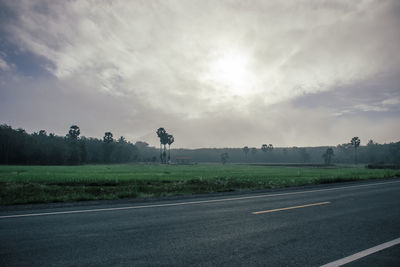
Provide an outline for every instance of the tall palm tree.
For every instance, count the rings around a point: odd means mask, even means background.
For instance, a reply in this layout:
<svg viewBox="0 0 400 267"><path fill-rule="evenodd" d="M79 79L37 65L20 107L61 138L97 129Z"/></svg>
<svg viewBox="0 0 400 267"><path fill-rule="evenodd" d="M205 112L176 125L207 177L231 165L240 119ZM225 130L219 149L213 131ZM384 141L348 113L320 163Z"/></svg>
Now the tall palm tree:
<svg viewBox="0 0 400 267"><path fill-rule="evenodd" d="M261 147L261 149L263 152L267 152L268 148L267 144L263 144Z"/></svg>
<svg viewBox="0 0 400 267"><path fill-rule="evenodd" d="M247 161L247 155L250 150L248 146L244 146L246 147L242 147L244 148L242 149L245 154L246 159Z"/></svg>
<svg viewBox="0 0 400 267"><path fill-rule="evenodd" d="M350 143L354 148L354 156L355 164L357 164L357 149L360 145L360 141L359 137L353 137L350 142Z"/></svg>
<svg viewBox="0 0 400 267"><path fill-rule="evenodd" d="M168 133L168 147L169 145L168 152L168 162L170 162L170 146L173 142L174 144L174 139L173 135L169 135Z"/></svg>
<svg viewBox="0 0 400 267"><path fill-rule="evenodd" d="M158 137L160 138L160 160L163 164L163 157L162 148L163 140L165 139L165 135L167 134L165 129L161 127L156 131Z"/></svg>
<svg viewBox="0 0 400 267"><path fill-rule="evenodd" d="M272 150L273 150L273 145L272 144L266 145L268 144L263 144L261 148L262 151L265 152Z"/></svg>

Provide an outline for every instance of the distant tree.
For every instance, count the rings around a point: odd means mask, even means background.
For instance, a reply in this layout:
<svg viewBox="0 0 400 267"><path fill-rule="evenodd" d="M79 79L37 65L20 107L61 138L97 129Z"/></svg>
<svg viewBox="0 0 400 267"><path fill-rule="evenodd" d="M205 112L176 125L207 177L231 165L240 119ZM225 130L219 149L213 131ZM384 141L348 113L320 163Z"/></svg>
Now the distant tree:
<svg viewBox="0 0 400 267"><path fill-rule="evenodd" d="M66 136L69 141L69 147L70 149L68 159L68 163L73 165L81 163L80 162L80 153L78 145L78 141L77 143L80 133L80 128L76 125L71 125L69 131Z"/></svg>
<svg viewBox="0 0 400 267"><path fill-rule="evenodd" d="M266 145L268 144L263 144L261 147L261 149L264 153L269 151L273 150L273 146L272 144Z"/></svg>
<svg viewBox="0 0 400 267"><path fill-rule="evenodd" d="M161 163L164 163L166 154L165 150L165 146L168 142L168 135L165 129L161 127L156 131L158 138L159 136L160 142L160 159ZM162 145L164 145L164 152L162 149Z"/></svg>
<svg viewBox="0 0 400 267"><path fill-rule="evenodd" d="M167 157L166 146L168 143L168 133L165 133L161 138L161 142L163 146L163 150L162 154L163 162L165 165L167 162Z"/></svg>
<svg viewBox="0 0 400 267"><path fill-rule="evenodd" d="M103 138L103 142L108 144L109 143L113 142L113 134L110 132L105 132L105 134Z"/></svg>
<svg viewBox="0 0 400 267"><path fill-rule="evenodd" d="M117 142L120 144L125 144L128 142L126 140L122 135L118 140Z"/></svg>
<svg viewBox="0 0 400 267"><path fill-rule="evenodd" d="M264 153L267 152L268 148L267 144L263 144L261 147L261 149Z"/></svg>
<svg viewBox="0 0 400 267"><path fill-rule="evenodd" d="M174 144L174 139L173 135L169 135L169 133L167 137L168 141L168 162L170 162L170 147L173 142Z"/></svg>
<svg viewBox="0 0 400 267"><path fill-rule="evenodd" d="M326 152L321 156L324 158L325 165L326 164L328 165L331 164L331 160L334 155L334 152L332 148L327 148Z"/></svg>
<svg viewBox="0 0 400 267"><path fill-rule="evenodd" d="M367 144L367 146L373 146L378 144L375 142L371 139L370 139Z"/></svg>
<svg viewBox="0 0 400 267"><path fill-rule="evenodd" d="M245 154L246 159L247 161L247 155L250 150L248 146L244 146L246 147L242 147L244 148L242 149Z"/></svg>
<svg viewBox="0 0 400 267"><path fill-rule="evenodd" d="M45 130L40 130L39 132L39 136L47 136L47 134Z"/></svg>
<svg viewBox="0 0 400 267"><path fill-rule="evenodd" d="M103 139L103 154L104 162L107 163L111 162L111 156L113 149L113 134L110 132L105 132Z"/></svg>
<svg viewBox="0 0 400 267"><path fill-rule="evenodd" d="M357 149L360 145L360 141L359 137L353 137L350 142L350 143L354 148L354 161L356 165L357 163Z"/></svg>
<svg viewBox="0 0 400 267"><path fill-rule="evenodd" d="M70 128L70 129L67 135L68 138L73 140L77 140L80 134L80 128L76 125L72 125Z"/></svg>
<svg viewBox="0 0 400 267"><path fill-rule="evenodd" d="M266 145L268 144L264 144L261 146L261 150L265 153L269 151L272 151L273 150L273 146L272 144Z"/></svg>
<svg viewBox="0 0 400 267"><path fill-rule="evenodd" d="M257 152L257 148L256 147L252 147L251 150L251 152L254 156Z"/></svg>
<svg viewBox="0 0 400 267"><path fill-rule="evenodd" d="M226 164L229 158L229 154L226 152L222 153L220 156L221 162L222 164Z"/></svg>

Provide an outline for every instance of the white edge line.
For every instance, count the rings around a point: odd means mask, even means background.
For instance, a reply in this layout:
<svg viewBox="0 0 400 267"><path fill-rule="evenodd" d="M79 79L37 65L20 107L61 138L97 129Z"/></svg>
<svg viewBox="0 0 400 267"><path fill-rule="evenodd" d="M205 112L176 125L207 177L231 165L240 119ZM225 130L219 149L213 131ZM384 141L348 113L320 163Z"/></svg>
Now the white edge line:
<svg viewBox="0 0 400 267"><path fill-rule="evenodd" d="M398 238L393 240L376 246L362 251L349 256L330 263L320 266L323 267L334 267L341 266L367 256L390 247L400 244L400 238Z"/></svg>
<svg viewBox="0 0 400 267"><path fill-rule="evenodd" d="M309 190L297 192L293 192L273 194L268 194L252 196L232 198L219 199L207 200L195 201L174 203L166 204L162 204L146 205L138 206L116 207L112 208L92 209L78 210L64 211L54 212L36 213L24 214L8 215L0 216L0 219L26 217L40 216L51 215L72 214L77 213L88 213L93 212L110 211L123 210L148 208L176 206L197 204L208 203L212 203L228 201L232 201L248 199L253 199L260 198L281 196L290 195L302 194L327 191L331 191L343 189L364 187L380 185L387 184L400 183L400 181L394 181L390 182L373 183L364 185L355 185L351 186L339 187L324 189Z"/></svg>

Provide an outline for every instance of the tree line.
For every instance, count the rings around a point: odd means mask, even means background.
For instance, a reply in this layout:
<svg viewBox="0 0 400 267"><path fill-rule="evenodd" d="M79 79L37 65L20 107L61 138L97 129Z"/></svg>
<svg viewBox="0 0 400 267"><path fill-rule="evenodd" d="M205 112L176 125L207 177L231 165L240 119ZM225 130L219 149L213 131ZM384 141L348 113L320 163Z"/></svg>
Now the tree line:
<svg viewBox="0 0 400 267"><path fill-rule="evenodd" d="M23 129L14 129L10 126L6 125L0 125L0 164L35 164L44 165L85 164L108 163L123 163L137 161L139 158L139 149L133 144L129 142L122 136L119 139L115 140L111 132L105 132L103 139L89 138L80 135L80 128L76 125L72 125L67 133L64 137L58 136L52 133L49 134L44 130L30 134Z"/></svg>
<svg viewBox="0 0 400 267"><path fill-rule="evenodd" d="M80 129L77 125L72 125L63 137L42 130L30 134L22 129L15 129L7 125L0 125L0 164L35 164L52 165L75 164L123 163L132 162L149 162L174 163L177 157L183 157L192 162L252 163L317 163L334 164L339 163L352 164L356 163L367 164L381 163L390 164L400 164L400 142L385 144L379 144L371 140L365 145L361 146L359 137L350 138L349 142L335 146L307 147L275 147L271 144L263 144L259 147L227 148L179 149L170 149L174 141L174 137L163 128L157 129L156 133L160 140L160 148L150 146L146 142L138 141L134 144L121 137L116 140L111 132L105 132L102 139L82 137Z"/></svg>

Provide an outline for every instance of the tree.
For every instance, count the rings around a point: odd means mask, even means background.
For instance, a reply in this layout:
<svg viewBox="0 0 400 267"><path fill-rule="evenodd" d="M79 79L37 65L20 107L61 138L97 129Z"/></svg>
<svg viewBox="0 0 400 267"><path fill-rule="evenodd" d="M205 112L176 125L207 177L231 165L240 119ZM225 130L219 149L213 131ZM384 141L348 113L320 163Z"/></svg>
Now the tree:
<svg viewBox="0 0 400 267"><path fill-rule="evenodd" d="M334 152L332 148L327 148L326 152L321 156L324 158L325 165L326 164L328 165L331 164L331 160L334 155Z"/></svg>
<svg viewBox="0 0 400 267"><path fill-rule="evenodd" d="M350 142L350 143L354 148L354 161L356 165L357 163L357 149L360 145L360 141L359 137L353 137Z"/></svg>
<svg viewBox="0 0 400 267"><path fill-rule="evenodd" d="M77 140L80 134L80 128L76 125L72 125L70 128L69 133L68 131L67 137L72 140Z"/></svg>
<svg viewBox="0 0 400 267"><path fill-rule="evenodd" d="M272 144L266 145L268 144L264 144L261 146L261 150L265 153L269 151L272 151L273 150L273 146Z"/></svg>
<svg viewBox="0 0 400 267"><path fill-rule="evenodd" d="M161 142L163 146L163 150L162 155L163 163L166 164L167 162L167 157L166 146L168 143L168 133L165 133L161 138Z"/></svg>
<svg viewBox="0 0 400 267"><path fill-rule="evenodd" d="M263 144L261 147L261 149L264 153L270 151L274 150L273 149L273 145L272 144L266 145L268 144Z"/></svg>
<svg viewBox="0 0 400 267"><path fill-rule="evenodd" d="M47 134L45 130L40 130L39 132L39 136L47 136Z"/></svg>
<svg viewBox="0 0 400 267"><path fill-rule="evenodd" d="M220 156L221 162L222 164L226 164L229 158L229 154L226 152L222 153Z"/></svg>
<svg viewBox="0 0 400 267"><path fill-rule="evenodd" d="M375 142L371 139L370 139L367 144L368 147L373 146L378 144Z"/></svg>
<svg viewBox="0 0 400 267"><path fill-rule="evenodd" d="M105 132L103 139L103 148L104 158L104 162L109 163L111 160L111 156L113 149L113 148L112 144L114 140L113 139L113 134L110 132Z"/></svg>
<svg viewBox="0 0 400 267"><path fill-rule="evenodd" d="M168 135L167 137L168 141L168 143L167 141L169 147L168 148L168 162L170 162L170 147L173 142L174 144L174 139L173 135Z"/></svg>
<svg viewBox="0 0 400 267"><path fill-rule="evenodd" d="M162 146L165 142L166 145L168 142L167 135L168 135L165 129L161 127L156 131L158 138L159 136L160 142L160 159L161 163L164 163L165 150L163 154L162 148Z"/></svg>
<svg viewBox="0 0 400 267"><path fill-rule="evenodd" d="M68 140L70 141L69 143L70 151L68 159L68 163L71 164L78 164L80 161L80 154L77 142L78 139L80 134L80 128L76 125L71 125L68 134L66 135Z"/></svg>
<svg viewBox="0 0 400 267"><path fill-rule="evenodd" d="M245 154L246 159L247 161L247 155L250 150L248 146L244 146L246 147L242 147L244 148L242 149Z"/></svg>
<svg viewBox="0 0 400 267"><path fill-rule="evenodd" d="M169 135L164 128L161 127L156 131L157 135L160 139L160 161L165 164L167 161L166 145L173 139L169 139ZM162 146L164 146L163 148L162 150Z"/></svg>
<svg viewBox="0 0 400 267"><path fill-rule="evenodd" d="M103 142L108 144L109 143L113 142L113 134L110 132L105 132L105 134L103 138Z"/></svg>

